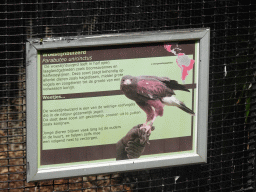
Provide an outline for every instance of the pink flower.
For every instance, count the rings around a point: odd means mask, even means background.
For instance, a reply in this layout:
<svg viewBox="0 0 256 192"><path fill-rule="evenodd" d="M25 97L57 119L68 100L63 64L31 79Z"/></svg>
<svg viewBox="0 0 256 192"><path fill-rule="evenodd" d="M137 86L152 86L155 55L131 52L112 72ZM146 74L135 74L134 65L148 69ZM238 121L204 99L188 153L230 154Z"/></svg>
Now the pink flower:
<svg viewBox="0 0 256 192"><path fill-rule="evenodd" d="M168 52L172 52L171 47L173 45L164 45L164 47Z"/></svg>
<svg viewBox="0 0 256 192"><path fill-rule="evenodd" d="M189 71L192 69L193 69L194 63L195 61L194 60L189 58L188 56L183 53L179 53L178 56L178 58L176 60L177 63L180 68L182 73L182 77L181 78L183 82L185 82L186 76L187 76Z"/></svg>

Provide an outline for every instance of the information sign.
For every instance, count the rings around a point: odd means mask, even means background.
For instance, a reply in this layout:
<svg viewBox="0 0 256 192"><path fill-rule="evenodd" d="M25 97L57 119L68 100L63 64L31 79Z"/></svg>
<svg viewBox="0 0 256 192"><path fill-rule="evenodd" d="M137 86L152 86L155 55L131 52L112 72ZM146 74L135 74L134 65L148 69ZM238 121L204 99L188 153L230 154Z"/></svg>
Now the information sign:
<svg viewBox="0 0 256 192"><path fill-rule="evenodd" d="M197 29L191 30L151 32L63 38L55 38L39 40L35 39L29 40L27 44L27 126L28 130L27 139L27 180L31 181L94 174L178 165L206 162L207 138L208 85L209 51L209 29Z"/></svg>

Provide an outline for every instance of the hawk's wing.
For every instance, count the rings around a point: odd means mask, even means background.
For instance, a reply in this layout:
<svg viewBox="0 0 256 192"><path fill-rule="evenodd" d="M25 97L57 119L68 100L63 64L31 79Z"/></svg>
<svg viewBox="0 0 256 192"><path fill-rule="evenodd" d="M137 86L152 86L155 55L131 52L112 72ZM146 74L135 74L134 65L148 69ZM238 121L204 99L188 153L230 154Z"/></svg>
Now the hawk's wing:
<svg viewBox="0 0 256 192"><path fill-rule="evenodd" d="M164 77L150 76L140 76L140 79L151 80L157 80L161 82L169 88L173 90L180 90L190 92L185 86L178 83L177 81L169 79L168 77Z"/></svg>
<svg viewBox="0 0 256 192"><path fill-rule="evenodd" d="M137 92L138 94L143 96L149 99L154 99L152 100L159 99L168 95L169 96L173 95L175 94L172 89L167 88L161 81L153 79L142 79L138 81L137 86Z"/></svg>

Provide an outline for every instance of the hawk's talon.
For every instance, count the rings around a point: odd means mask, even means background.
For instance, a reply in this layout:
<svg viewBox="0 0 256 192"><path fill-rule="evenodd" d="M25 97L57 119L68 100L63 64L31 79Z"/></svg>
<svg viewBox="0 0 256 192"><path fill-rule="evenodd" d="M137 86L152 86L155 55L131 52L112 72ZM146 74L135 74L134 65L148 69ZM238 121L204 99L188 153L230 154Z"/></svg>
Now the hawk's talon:
<svg viewBox="0 0 256 192"><path fill-rule="evenodd" d="M155 128L154 126L148 125L145 123L138 129L140 129L139 134L139 135L141 139L140 138L140 143L143 144L146 142L149 144L150 144L149 141L149 137L151 134L151 130L152 132Z"/></svg>
<svg viewBox="0 0 256 192"><path fill-rule="evenodd" d="M140 128L141 130L144 129L146 130L146 134L147 132L150 136L152 130L152 126L150 125L148 125L144 123Z"/></svg>

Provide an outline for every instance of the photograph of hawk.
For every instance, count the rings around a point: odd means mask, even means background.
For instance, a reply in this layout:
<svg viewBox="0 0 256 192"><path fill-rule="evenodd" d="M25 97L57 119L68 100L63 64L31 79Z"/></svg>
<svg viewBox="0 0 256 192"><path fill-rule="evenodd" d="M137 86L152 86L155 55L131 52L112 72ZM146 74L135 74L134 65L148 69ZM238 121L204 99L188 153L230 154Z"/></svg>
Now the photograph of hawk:
<svg viewBox="0 0 256 192"><path fill-rule="evenodd" d="M152 126L157 116L163 116L164 110L164 105L171 106L175 106L189 114L193 116L196 114L190 109L182 102L178 100L175 96L174 90L179 90L183 91L190 92L185 86L178 83L177 81L169 79L168 77L146 76L135 76L127 75L122 77L120 85L120 90L124 93L126 97L136 102L139 107L146 113L147 117L146 122L139 129L145 128L148 134L150 134Z"/></svg>

